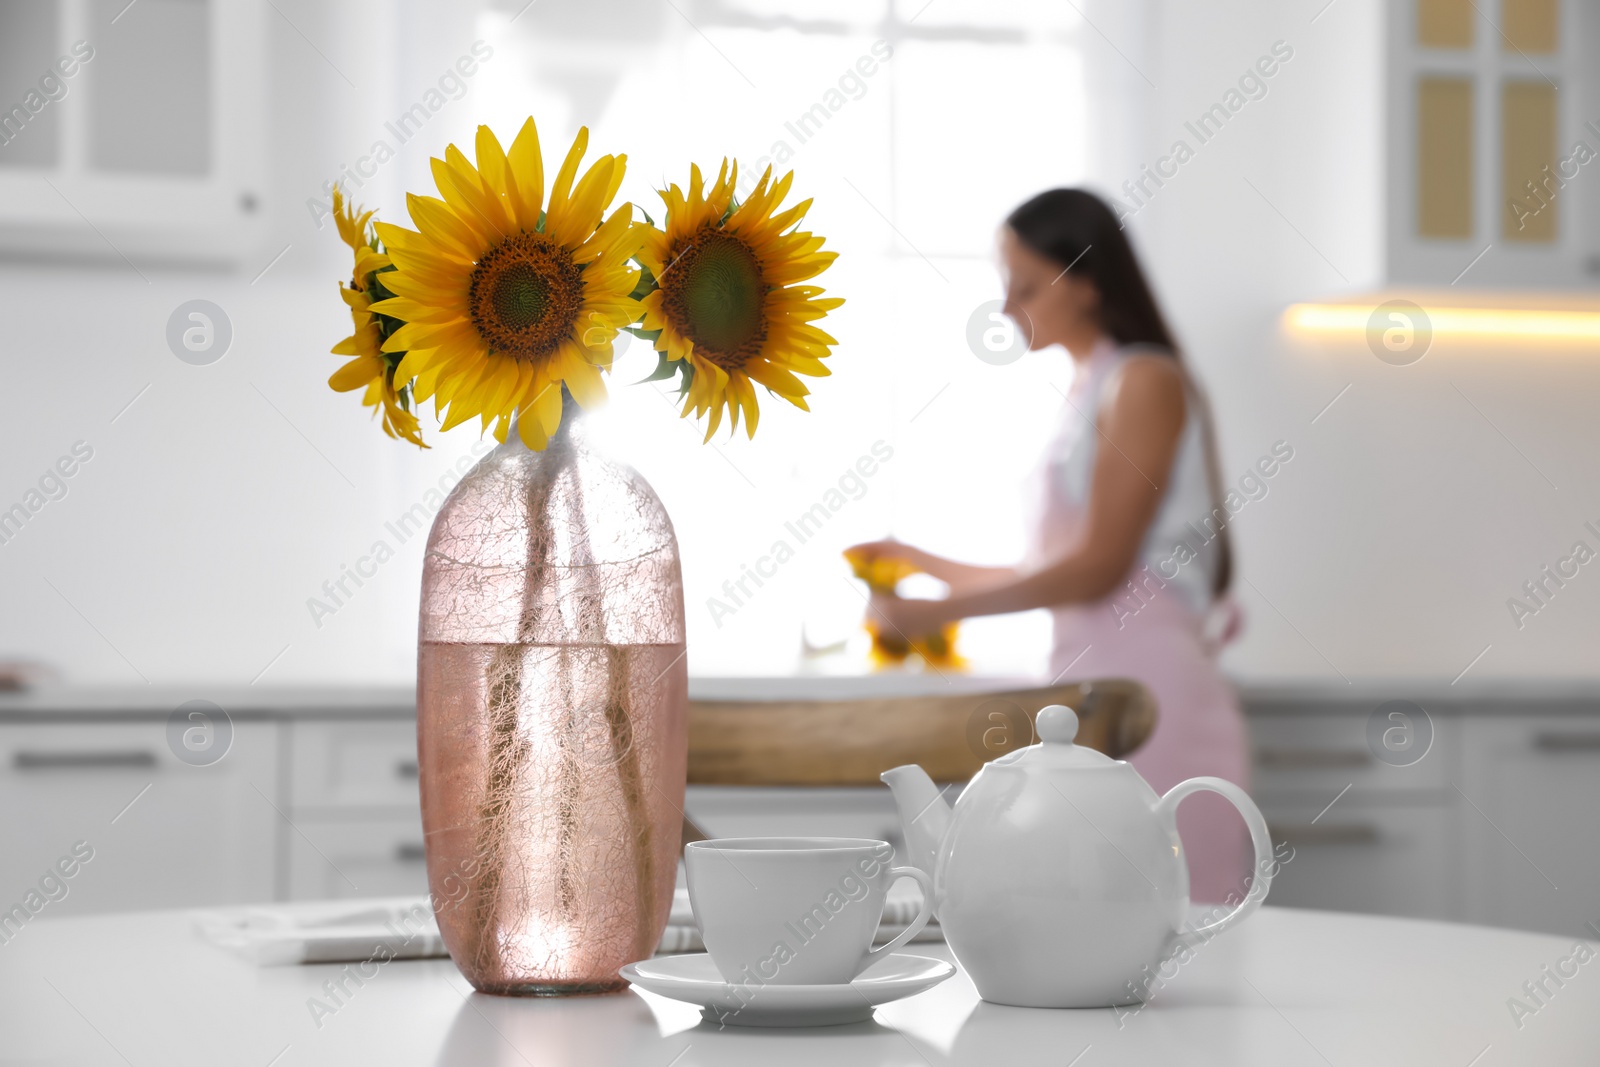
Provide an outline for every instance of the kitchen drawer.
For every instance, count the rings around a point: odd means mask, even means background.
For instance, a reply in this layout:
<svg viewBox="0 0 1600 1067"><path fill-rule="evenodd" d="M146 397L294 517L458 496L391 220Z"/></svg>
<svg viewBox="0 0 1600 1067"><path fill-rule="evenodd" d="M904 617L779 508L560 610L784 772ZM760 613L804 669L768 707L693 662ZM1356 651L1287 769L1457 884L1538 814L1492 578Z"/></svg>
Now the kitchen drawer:
<svg viewBox="0 0 1600 1067"><path fill-rule="evenodd" d="M290 803L296 811L325 808L390 810L395 814L420 810L415 721L398 719L390 721L298 722L291 724L291 766Z"/></svg>
<svg viewBox="0 0 1600 1067"><path fill-rule="evenodd" d="M0 860L0 911L15 905L81 841L93 856L65 880L65 896L42 907L41 918L138 908L164 908L268 901L273 898L276 837L281 821L276 810L277 726L259 722L234 723L225 755L206 767L180 761L168 746L167 723L162 719L141 722L15 723L0 725L0 811L7 813Z"/></svg>
<svg viewBox="0 0 1600 1067"><path fill-rule="evenodd" d="M1431 746L1420 760L1407 766L1393 766L1378 759L1369 746L1367 734L1369 715L1353 711L1335 714L1294 714L1254 715L1249 720L1253 759L1252 793L1258 796L1323 797L1325 803L1349 785L1354 796L1405 791L1448 791L1458 757L1460 720L1457 716L1431 715L1433 736Z"/></svg>
<svg viewBox="0 0 1600 1067"><path fill-rule="evenodd" d="M689 786L685 803L688 815L705 832L714 837L772 836L844 836L888 841L899 850L903 840L897 811L888 788L776 787L746 786Z"/></svg>
<svg viewBox="0 0 1600 1067"><path fill-rule="evenodd" d="M420 815L401 817L313 822L297 820L297 830L290 832L288 892L291 899L301 900L410 895L425 896L428 890Z"/></svg>
<svg viewBox="0 0 1600 1067"><path fill-rule="evenodd" d="M1508 716L1472 716L1465 723L1462 789L1465 854L1475 876L1467 880L1469 921L1594 939L1585 922L1600 924L1600 757L1600 715Z"/></svg>
<svg viewBox="0 0 1600 1067"><path fill-rule="evenodd" d="M1458 864L1459 808L1449 803L1351 802L1349 794L1324 813L1322 804L1260 802L1277 853L1285 854L1285 843L1294 850L1273 881L1267 902L1276 905L1442 919L1461 917Z"/></svg>

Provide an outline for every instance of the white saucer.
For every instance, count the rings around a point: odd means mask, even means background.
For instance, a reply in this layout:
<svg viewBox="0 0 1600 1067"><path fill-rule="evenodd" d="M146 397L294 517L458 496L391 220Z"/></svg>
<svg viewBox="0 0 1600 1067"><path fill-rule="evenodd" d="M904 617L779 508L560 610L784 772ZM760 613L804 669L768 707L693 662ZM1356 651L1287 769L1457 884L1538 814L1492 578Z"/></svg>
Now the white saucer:
<svg viewBox="0 0 1600 1067"><path fill-rule="evenodd" d="M619 972L629 982L664 997L701 1006L705 1019L728 1025L775 1027L827 1026L858 1022L870 1018L876 1005L908 997L939 984L956 972L953 963L914 955L894 953L874 964L851 983L824 985L730 985L722 977L706 953L658 957L625 965Z"/></svg>

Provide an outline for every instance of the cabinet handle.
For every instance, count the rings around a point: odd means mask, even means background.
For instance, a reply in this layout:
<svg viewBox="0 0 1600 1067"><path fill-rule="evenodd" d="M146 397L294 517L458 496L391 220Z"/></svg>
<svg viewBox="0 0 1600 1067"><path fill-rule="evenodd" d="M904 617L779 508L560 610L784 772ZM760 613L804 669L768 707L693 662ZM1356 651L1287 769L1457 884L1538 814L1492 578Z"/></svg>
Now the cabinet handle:
<svg viewBox="0 0 1600 1067"><path fill-rule="evenodd" d="M1380 837L1379 828L1373 823L1358 823L1354 824L1330 824L1325 826L1309 824L1269 824L1269 833L1274 840L1286 841L1292 845L1367 845L1379 843Z"/></svg>
<svg viewBox="0 0 1600 1067"><path fill-rule="evenodd" d="M157 757L149 751L125 750L79 751L33 751L19 750L13 756L13 767L19 770L137 768L149 768L157 765Z"/></svg>
<svg viewBox="0 0 1600 1067"><path fill-rule="evenodd" d="M1541 732L1535 736L1534 746L1541 751L1552 752L1600 751L1600 733L1592 732Z"/></svg>
<svg viewBox="0 0 1600 1067"><path fill-rule="evenodd" d="M1262 767L1281 768L1332 768L1365 766L1372 761L1371 753L1361 749L1257 749L1256 763Z"/></svg>
<svg viewBox="0 0 1600 1067"><path fill-rule="evenodd" d="M398 845L395 850L394 857L397 862L407 863L422 862L427 858L423 844L406 842Z"/></svg>
<svg viewBox="0 0 1600 1067"><path fill-rule="evenodd" d="M395 767L396 776L402 779L415 779L419 777L419 769L417 761L413 760L399 761Z"/></svg>

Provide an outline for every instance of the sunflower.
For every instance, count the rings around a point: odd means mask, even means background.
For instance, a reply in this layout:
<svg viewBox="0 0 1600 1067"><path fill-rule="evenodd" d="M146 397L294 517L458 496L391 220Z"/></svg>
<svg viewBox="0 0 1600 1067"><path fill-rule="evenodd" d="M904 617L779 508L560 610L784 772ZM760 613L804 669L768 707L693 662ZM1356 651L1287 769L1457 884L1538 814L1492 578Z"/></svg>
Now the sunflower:
<svg viewBox="0 0 1600 1067"><path fill-rule="evenodd" d="M378 316L371 311L372 297L383 289L375 274L392 270L389 258L375 249L376 241L368 235L372 211L361 212L346 201L337 186L333 191L334 216L340 236L354 251L354 267L351 281L340 288L341 296L350 309L355 331L331 350L335 354L354 357L331 376L328 384L339 393L365 387L362 404L382 412L383 431L393 438L404 439L424 448L416 416L406 408L394 381L395 361L382 352L383 332Z"/></svg>
<svg viewBox="0 0 1600 1067"><path fill-rule="evenodd" d="M847 550L842 554L851 567L855 577L865 583L872 592L894 593L900 580L920 572L914 563L901 557L882 555L869 556L859 551Z"/></svg>
<svg viewBox="0 0 1600 1067"><path fill-rule="evenodd" d="M644 239L644 227L632 222L632 204L624 204L601 223L624 175L626 156L602 156L578 179L577 171L588 142L588 128L581 128L546 197L544 168L536 125L530 116L506 152L487 126L477 127L476 168L454 144L430 164L441 198L407 195L414 230L379 222L375 227L396 269L381 278L392 297L373 303L372 310L405 323L382 343L385 353L404 353L395 375L446 414L443 430L476 416L504 442L514 416L521 440L531 449L542 450L560 425L565 390L584 408L603 402L606 392L601 370L610 366L617 329L637 320L641 306L631 295L641 275L628 262Z"/></svg>
<svg viewBox="0 0 1600 1067"><path fill-rule="evenodd" d="M758 410L753 381L805 411L808 389L795 375L825 376L831 373L822 362L836 340L810 323L844 303L840 298L821 298L821 287L794 284L816 276L836 259L836 253L819 251L825 238L794 229L811 203L809 199L779 214L775 209L789 191L793 172L772 184L770 166L745 202L733 200L738 167L724 160L716 182L706 191L700 169L692 164L687 196L674 184L660 194L668 207L663 229L650 228L639 258L656 287L645 296L640 336L653 337L661 359L654 379L681 373L685 415L710 416L706 440L716 431L725 408L734 430L742 410L749 437L757 430Z"/></svg>
<svg viewBox="0 0 1600 1067"><path fill-rule="evenodd" d="M862 625L871 638L870 655L874 666L879 669L902 664L914 654L932 668L963 669L968 665L956 649L960 623L951 622L942 626L938 632L909 638L897 631L886 631L877 620L869 616ZM863 581L872 592L894 594L902 579L921 572L915 564L903 558L881 555L870 557L862 553L847 550L843 554L856 578Z"/></svg>

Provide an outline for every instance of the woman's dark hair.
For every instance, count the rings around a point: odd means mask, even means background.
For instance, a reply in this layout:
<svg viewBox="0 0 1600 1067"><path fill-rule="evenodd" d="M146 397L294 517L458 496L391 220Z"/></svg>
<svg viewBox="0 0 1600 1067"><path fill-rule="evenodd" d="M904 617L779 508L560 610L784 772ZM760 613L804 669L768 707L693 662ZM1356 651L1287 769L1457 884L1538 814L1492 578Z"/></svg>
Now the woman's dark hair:
<svg viewBox="0 0 1600 1067"><path fill-rule="evenodd" d="M1081 189L1054 189L1036 195L1012 211L1005 222L1024 246L1060 265L1067 272L1093 283L1100 297L1099 312L1100 326L1118 346L1147 346L1164 352L1179 363L1191 402L1199 417L1214 507L1221 508L1221 485L1211 413L1205 396L1183 366L1177 344L1161 312L1132 247L1113 210L1098 196ZM1231 539L1225 526L1220 528L1219 562L1212 593L1219 597L1230 587L1232 574Z"/></svg>

